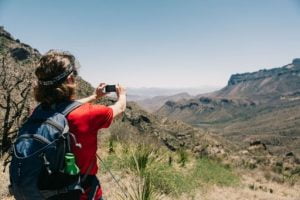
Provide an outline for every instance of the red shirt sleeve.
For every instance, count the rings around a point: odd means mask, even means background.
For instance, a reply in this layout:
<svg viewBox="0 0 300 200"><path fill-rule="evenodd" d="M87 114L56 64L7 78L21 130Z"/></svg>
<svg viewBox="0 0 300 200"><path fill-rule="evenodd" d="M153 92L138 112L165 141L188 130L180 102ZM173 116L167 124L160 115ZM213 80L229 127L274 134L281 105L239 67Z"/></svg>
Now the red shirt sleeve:
<svg viewBox="0 0 300 200"><path fill-rule="evenodd" d="M108 128L112 122L113 118L113 112L112 108L106 106L100 105L92 105L91 103L90 107L89 116L90 121L89 122L91 129L98 131L99 129L104 128Z"/></svg>

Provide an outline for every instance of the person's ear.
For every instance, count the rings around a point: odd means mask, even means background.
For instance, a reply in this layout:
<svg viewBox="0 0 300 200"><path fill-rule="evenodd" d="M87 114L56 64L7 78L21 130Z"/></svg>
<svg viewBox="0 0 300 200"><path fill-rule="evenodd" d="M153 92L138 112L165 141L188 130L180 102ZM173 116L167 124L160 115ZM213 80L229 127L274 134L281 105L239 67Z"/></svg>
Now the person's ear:
<svg viewBox="0 0 300 200"><path fill-rule="evenodd" d="M74 84L75 83L75 79L73 75L69 75L67 78L68 85L69 84Z"/></svg>

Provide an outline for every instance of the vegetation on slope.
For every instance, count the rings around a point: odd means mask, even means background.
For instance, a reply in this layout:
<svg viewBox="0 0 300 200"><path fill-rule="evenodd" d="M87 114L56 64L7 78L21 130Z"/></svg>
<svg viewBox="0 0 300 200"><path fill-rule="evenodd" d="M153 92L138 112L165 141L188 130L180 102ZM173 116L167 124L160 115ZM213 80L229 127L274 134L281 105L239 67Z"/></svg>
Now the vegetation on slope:
<svg viewBox="0 0 300 200"><path fill-rule="evenodd" d="M157 198L162 195L177 197L185 193L191 194L200 188L213 185L226 186L235 186L239 183L239 179L237 175L231 167L225 165L218 161L206 158L207 157L197 158L188 151L183 149L173 152L170 151L163 146L153 143L153 139L140 138L141 143L134 143L129 141L119 140L114 136L110 136L105 143L108 145L102 149L103 155L103 164L102 168L104 171L108 169L131 175L132 176L137 177L132 184L125 186L127 193L134 193L138 190L135 184L144 186L145 187L143 191L147 191ZM120 195L125 199L127 198L122 194ZM140 198L143 199L151 199L150 197L148 198ZM146 182L148 184L140 184Z"/></svg>

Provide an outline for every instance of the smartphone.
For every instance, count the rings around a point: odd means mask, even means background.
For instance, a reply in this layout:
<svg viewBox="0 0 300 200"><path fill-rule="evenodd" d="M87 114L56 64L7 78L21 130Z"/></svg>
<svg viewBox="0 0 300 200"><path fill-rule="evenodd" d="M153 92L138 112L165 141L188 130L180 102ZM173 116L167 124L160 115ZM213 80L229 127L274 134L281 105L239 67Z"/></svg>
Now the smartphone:
<svg viewBox="0 0 300 200"><path fill-rule="evenodd" d="M104 93L115 92L116 92L116 85L106 85L104 89Z"/></svg>

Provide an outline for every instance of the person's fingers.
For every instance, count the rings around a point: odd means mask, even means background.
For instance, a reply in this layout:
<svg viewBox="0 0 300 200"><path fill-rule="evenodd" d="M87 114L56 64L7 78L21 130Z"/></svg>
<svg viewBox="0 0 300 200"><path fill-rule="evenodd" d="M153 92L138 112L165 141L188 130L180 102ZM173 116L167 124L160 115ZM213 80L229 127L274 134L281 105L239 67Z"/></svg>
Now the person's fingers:
<svg viewBox="0 0 300 200"><path fill-rule="evenodd" d="M107 84L105 83L100 83L98 87L98 88L102 90L103 89L104 89Z"/></svg>
<svg viewBox="0 0 300 200"><path fill-rule="evenodd" d="M126 93L126 89L122 86L123 85L117 84L118 89L118 93L121 94Z"/></svg>

